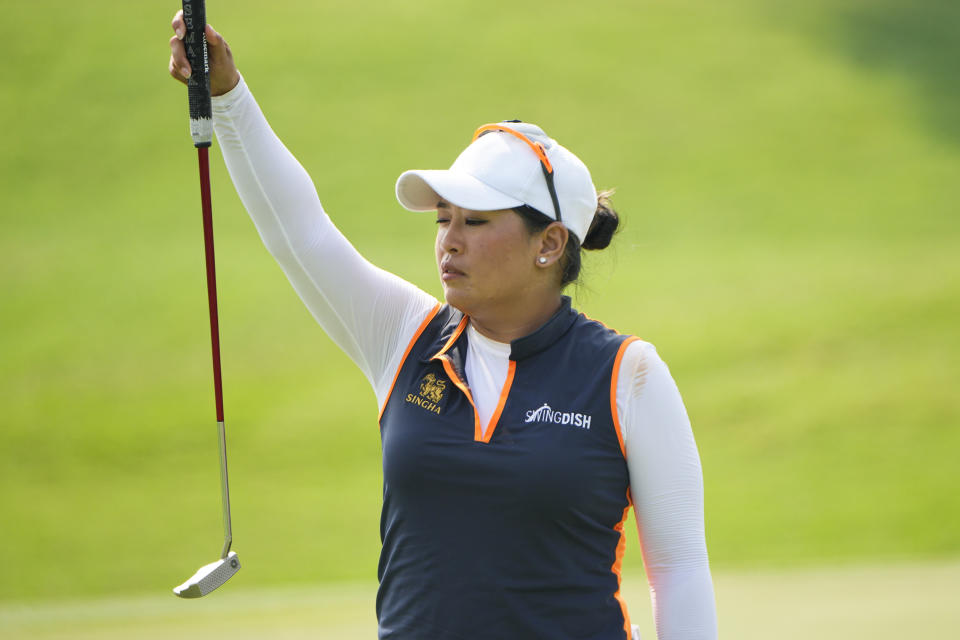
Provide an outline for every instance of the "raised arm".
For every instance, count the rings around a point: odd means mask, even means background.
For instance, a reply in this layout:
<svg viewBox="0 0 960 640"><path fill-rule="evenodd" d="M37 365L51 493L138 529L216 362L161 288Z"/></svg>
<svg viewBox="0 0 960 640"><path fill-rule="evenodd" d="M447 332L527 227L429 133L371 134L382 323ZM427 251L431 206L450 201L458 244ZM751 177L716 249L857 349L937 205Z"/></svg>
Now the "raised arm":
<svg viewBox="0 0 960 640"><path fill-rule="evenodd" d="M645 566L651 591L658 640L716 640L718 632L713 588L706 547L703 508L703 482L699 456L688 417L678 390L666 365L651 344L637 341L629 346L622 362L617 392L617 406L623 428L632 495Z"/></svg>
<svg viewBox="0 0 960 640"><path fill-rule="evenodd" d="M404 348L426 314L438 303L433 297L395 275L378 268L364 259L335 227L323 209L309 175L273 132L234 64L230 50L223 38L207 25L214 127L230 176L268 251L274 256L303 301L326 332L364 372L382 401ZM190 71L182 52L182 16L178 13L172 24L177 35L171 39L170 74L181 81Z"/></svg>

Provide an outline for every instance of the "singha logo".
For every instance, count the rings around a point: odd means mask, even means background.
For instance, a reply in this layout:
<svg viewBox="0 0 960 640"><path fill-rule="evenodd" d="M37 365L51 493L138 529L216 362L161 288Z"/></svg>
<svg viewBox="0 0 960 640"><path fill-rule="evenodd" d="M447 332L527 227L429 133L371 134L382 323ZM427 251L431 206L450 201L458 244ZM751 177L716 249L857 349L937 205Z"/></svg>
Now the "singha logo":
<svg viewBox="0 0 960 640"><path fill-rule="evenodd" d="M431 402L436 403L440 402L446 387L447 381L440 379L438 380L434 374L430 373L425 376L420 386L420 395Z"/></svg>
<svg viewBox="0 0 960 640"><path fill-rule="evenodd" d="M440 404L446 391L448 382L446 379L438 378L434 373L428 373L420 382L418 394L408 393L405 399L406 403L411 403L436 414L440 414L441 409Z"/></svg>

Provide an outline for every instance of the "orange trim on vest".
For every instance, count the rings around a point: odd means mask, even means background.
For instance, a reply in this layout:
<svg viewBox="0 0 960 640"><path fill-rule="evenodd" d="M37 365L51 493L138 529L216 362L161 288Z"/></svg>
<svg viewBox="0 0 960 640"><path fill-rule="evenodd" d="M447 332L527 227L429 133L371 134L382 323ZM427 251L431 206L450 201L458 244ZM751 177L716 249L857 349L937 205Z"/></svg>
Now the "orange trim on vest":
<svg viewBox="0 0 960 640"><path fill-rule="evenodd" d="M632 498L628 488L627 495L628 503L623 512L622 520L613 528L621 534L617 546L615 561L611 568L617 579L618 588L614 596L620 605L624 621L624 628L626 640L632 639L632 631L627 606L621 594L622 565L626 544L626 536L624 530L624 526L630 509L632 505Z"/></svg>
<svg viewBox="0 0 960 640"><path fill-rule="evenodd" d="M382 417L402 368L413 347L425 329L441 309L441 304L438 302L434 308L427 315L419 327L410 341L405 351L395 374L383 405L380 409L378 416L378 424Z"/></svg>
<svg viewBox="0 0 960 640"><path fill-rule="evenodd" d="M475 435L480 431L480 421L478 412L470 391L466 384L459 378L448 356L442 355L438 355L433 357L440 360L447 374L457 387L464 393L474 410L475 426Z"/></svg>
<svg viewBox="0 0 960 640"><path fill-rule="evenodd" d="M592 322L596 322L605 328L613 331L619 335L624 335L616 329L612 328L602 321L591 317L581 311L580 313L583 317Z"/></svg>
<svg viewBox="0 0 960 640"><path fill-rule="evenodd" d="M507 376L499 399L497 407L491 418L487 428L486 434L475 431L475 441L489 443L507 401L514 377L516 366L516 362L512 360L509 361ZM477 423L479 428L479 419Z"/></svg>
<svg viewBox="0 0 960 640"><path fill-rule="evenodd" d="M447 352L460 336L463 332L467 325L469 318L464 315L453 334L439 351L430 358L433 359L437 359Z"/></svg>
<svg viewBox="0 0 960 640"><path fill-rule="evenodd" d="M619 349L613 367L610 394L611 412L616 434L618 439L621 451L626 460L626 454L625 445L617 409L616 396L621 361L625 352L627 347L632 343L641 340L637 337L633 336L623 341Z"/></svg>
<svg viewBox="0 0 960 640"><path fill-rule="evenodd" d="M504 384L497 407L487 426L487 433L484 434L476 405L468 386L460 379L446 353L461 335L466 327L469 318L464 316L453 334L440 351L430 358L440 360L447 374L454 383L464 394L473 408L475 421L474 428L474 440L478 442L489 443L503 410L513 382L516 365L515 361L509 361L507 377Z"/></svg>

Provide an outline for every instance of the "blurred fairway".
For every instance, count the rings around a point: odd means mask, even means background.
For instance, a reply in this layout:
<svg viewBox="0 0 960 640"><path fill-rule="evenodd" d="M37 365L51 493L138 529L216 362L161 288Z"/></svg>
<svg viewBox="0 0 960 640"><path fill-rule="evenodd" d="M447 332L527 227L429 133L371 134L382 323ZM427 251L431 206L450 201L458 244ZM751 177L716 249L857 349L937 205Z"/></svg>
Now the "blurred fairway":
<svg viewBox="0 0 960 640"><path fill-rule="evenodd" d="M708 543L717 575L750 569L912 561L954 563L960 552L960 398L960 118L960 4L953 1L673 2L535 2L387 1L375 5L278 0L266 14L260 2L207 0L210 20L230 41L241 69L276 131L307 168L336 223L370 260L439 295L431 254L432 221L400 211L392 183L404 169L447 166L481 123L515 117L536 122L587 161L598 187L613 187L626 225L610 251L590 257L575 304L590 315L655 343L679 383L698 439L705 472ZM6 6L0 41L5 57L0 182L0 603L168 592L220 550L219 490L195 156L187 130L185 92L165 75L170 19L178 3L144 1L124 12L104 15L78 2L43 0ZM321 332L264 250L215 153L213 173L225 394L236 546L245 567L230 590L366 581L376 577L380 488L377 407L365 379ZM625 574L640 581L640 553L632 536ZM372 612L372 591L364 588L356 606Z"/></svg>
<svg viewBox="0 0 960 640"><path fill-rule="evenodd" d="M956 637L955 631L960 625L960 613L954 605L960 578L960 563L936 566L919 564L882 567L721 573L715 576L720 617L720 637L742 640L809 640L847 640L855 637L876 640L900 640L908 637L941 640ZM261 589L237 589L215 593L201 602L179 602L172 597L86 599L63 603L0 605L0 635L9 640L108 640L133 637L143 640L189 637L236 639L269 637L279 639L361 640L376 637L376 622L373 612L374 584L343 583L335 586ZM633 623L639 626L644 640L656 640L645 583L628 580L623 587Z"/></svg>

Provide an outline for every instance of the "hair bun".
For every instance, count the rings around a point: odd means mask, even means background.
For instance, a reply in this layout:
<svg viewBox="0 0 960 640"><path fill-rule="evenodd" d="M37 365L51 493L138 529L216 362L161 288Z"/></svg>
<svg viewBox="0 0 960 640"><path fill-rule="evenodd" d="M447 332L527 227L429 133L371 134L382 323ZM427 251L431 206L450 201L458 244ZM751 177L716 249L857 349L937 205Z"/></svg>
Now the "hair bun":
<svg viewBox="0 0 960 640"><path fill-rule="evenodd" d="M619 216L612 206L610 200L613 190L602 191L598 196L598 206L593 220L581 245L584 250L597 250L607 248L619 227Z"/></svg>

